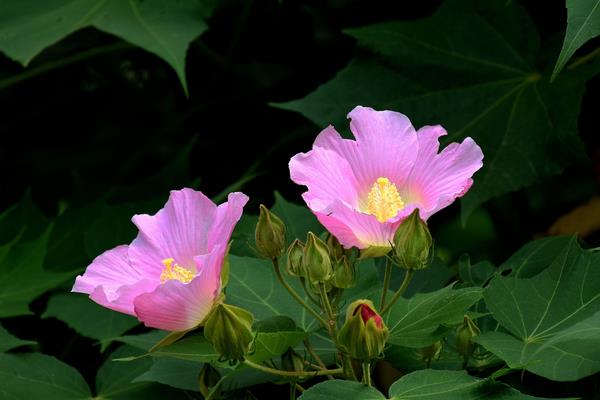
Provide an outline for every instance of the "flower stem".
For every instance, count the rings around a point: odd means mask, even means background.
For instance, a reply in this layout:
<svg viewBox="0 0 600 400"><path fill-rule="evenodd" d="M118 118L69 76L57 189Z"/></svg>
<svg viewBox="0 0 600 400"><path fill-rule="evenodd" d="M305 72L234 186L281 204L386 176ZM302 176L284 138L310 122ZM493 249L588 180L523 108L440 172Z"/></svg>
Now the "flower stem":
<svg viewBox="0 0 600 400"><path fill-rule="evenodd" d="M286 289L294 299L308 311L325 327L329 330L329 325L325 319L316 311L312 307L306 303L302 297L287 283L281 272L279 265L278 259L276 257L272 259L272 261L276 275L279 281Z"/></svg>
<svg viewBox="0 0 600 400"><path fill-rule="evenodd" d="M321 282L319 285L319 289L324 310L325 310L328 318L328 322L327 327L329 333L336 347L338 347L337 336L337 319L335 314L332 308L325 288L325 284Z"/></svg>
<svg viewBox="0 0 600 400"><path fill-rule="evenodd" d="M384 278L383 289L381 297L380 306L380 310L384 308L385 307L385 303L386 297L389 287L392 273L392 269L393 267L390 259L386 259L386 264Z"/></svg>
<svg viewBox="0 0 600 400"><path fill-rule="evenodd" d="M407 270L403 281L401 285L396 292L388 304L384 307L382 309L380 313L383 316L403 294L408 286L414 274L414 270Z"/></svg>
<svg viewBox="0 0 600 400"><path fill-rule="evenodd" d="M368 386L372 386L371 378L371 374L370 367L371 363L366 361L362 363L362 383Z"/></svg>
<svg viewBox="0 0 600 400"><path fill-rule="evenodd" d="M303 343L310 356L315 360L320 368L321 369L326 370L327 368L325 364L316 352L314 348L310 342L308 338L307 338L303 340ZM329 375L327 379L334 380L333 376Z"/></svg>
<svg viewBox="0 0 600 400"><path fill-rule="evenodd" d="M264 372L279 376L291 378L295 377L299 378L308 377L330 375L339 375L343 373L343 368L321 370L315 371L285 371L268 367L260 364L255 363L247 359L242 362L246 365L250 367Z"/></svg>

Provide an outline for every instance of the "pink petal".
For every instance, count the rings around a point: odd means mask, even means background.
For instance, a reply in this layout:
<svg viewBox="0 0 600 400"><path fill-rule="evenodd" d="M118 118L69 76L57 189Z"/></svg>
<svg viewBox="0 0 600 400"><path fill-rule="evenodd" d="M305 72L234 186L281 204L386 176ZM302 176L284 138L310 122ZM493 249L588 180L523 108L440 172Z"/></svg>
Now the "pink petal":
<svg viewBox="0 0 600 400"><path fill-rule="evenodd" d="M224 249L216 245L214 252L198 257L198 275L190 282L186 284L176 280L170 280L159 286L152 292L140 295L134 301L136 315L146 326L171 331L181 331L193 328L200 324L211 310L213 303L220 291L220 275L224 254Z"/></svg>
<svg viewBox="0 0 600 400"><path fill-rule="evenodd" d="M438 154L439 144L439 137L445 135L446 131L441 126L425 126L418 131L419 147L418 156L403 194L410 201L419 204L422 218L426 219L439 210L449 205L457 198L462 196L471 187L473 174L482 167L483 154L479 146L469 137L464 139L462 143L453 143L447 146L442 152Z"/></svg>
<svg viewBox="0 0 600 400"><path fill-rule="evenodd" d="M94 259L82 276L78 276L72 289L75 292L90 294L90 298L101 305L115 310L133 315L133 298L146 291L151 291L157 286L158 282L153 283L147 280L129 264L127 256L128 252L128 246L122 245L105 252Z"/></svg>
<svg viewBox="0 0 600 400"><path fill-rule="evenodd" d="M152 216L148 215L136 215L131 219L141 232L130 246L129 257L132 265L149 276L158 278L164 267L161 260L172 258L182 267L190 268L194 267L194 256L208 252L208 235L217 211L216 205L202 193L188 188L177 191L172 191L165 207Z"/></svg>
<svg viewBox="0 0 600 400"><path fill-rule="evenodd" d="M216 245L226 247L230 239L233 230L236 224L240 219L242 215L244 206L245 206L249 199L245 194L238 192L228 194L228 201L218 206L216 211L215 218L210 228L208 236L208 248L211 249Z"/></svg>
<svg viewBox="0 0 600 400"><path fill-rule="evenodd" d="M391 111L377 111L367 107L357 106L347 115L351 119L350 127L357 140L360 154L359 164L353 166L354 170L360 169L362 173L358 177L367 193L378 177L385 177L389 179L399 187L403 185L409 174L417 155L416 151L418 143L416 133L410 121L405 115Z"/></svg>
<svg viewBox="0 0 600 400"><path fill-rule="evenodd" d="M296 183L307 186L311 197L319 199L325 205L336 200L340 200L356 207L358 206L359 196L356 190L359 185L356 180L353 172L348 162L336 152L331 150L319 147L313 147L313 149L307 153L300 153L296 155L290 160L289 164L291 179Z"/></svg>

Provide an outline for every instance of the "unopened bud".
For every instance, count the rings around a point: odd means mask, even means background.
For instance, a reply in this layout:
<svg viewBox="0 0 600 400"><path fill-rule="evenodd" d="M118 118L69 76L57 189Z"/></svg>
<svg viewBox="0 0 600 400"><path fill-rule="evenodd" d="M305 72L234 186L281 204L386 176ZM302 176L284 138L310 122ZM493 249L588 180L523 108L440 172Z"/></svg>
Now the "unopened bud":
<svg viewBox="0 0 600 400"><path fill-rule="evenodd" d="M282 369L286 371L295 372L299 372L304 371L304 358L290 347L281 357L281 361Z"/></svg>
<svg viewBox="0 0 600 400"><path fill-rule="evenodd" d="M307 241L302 258L304 268L311 283L314 284L325 282L332 276L332 267L328 247L323 241L311 232L308 232Z"/></svg>
<svg viewBox="0 0 600 400"><path fill-rule="evenodd" d="M285 225L282 220L264 206L261 203L259 216L255 232L255 240L256 246L261 255L267 258L273 258L281 255L285 246L285 234L286 230Z"/></svg>
<svg viewBox="0 0 600 400"><path fill-rule="evenodd" d="M401 267L412 270L418 270L427 267L430 262L430 251L433 243L432 237L426 224L419 216L419 209L415 209L399 226L394 236L394 256Z"/></svg>
<svg viewBox="0 0 600 400"><path fill-rule="evenodd" d="M356 272L354 263L349 261L348 257L344 255L339 260L334 262L334 270L333 275L329 282L330 282L332 286L343 289L350 288L354 286L356 282Z"/></svg>
<svg viewBox="0 0 600 400"><path fill-rule="evenodd" d="M348 307L346 315L346 320L339 332L338 337L338 341L352 358L363 361L368 361L376 358L383 352L389 332L381 316L375 310L372 302L368 300L357 300Z"/></svg>
<svg viewBox="0 0 600 400"><path fill-rule="evenodd" d="M217 303L214 307L209 316L204 327L204 335L212 344L216 352L224 359L232 361L242 361L249 350L254 337L252 330L252 324L254 319L251 313L241 308L234 306L221 303Z"/></svg>
<svg viewBox="0 0 600 400"><path fill-rule="evenodd" d="M327 239L326 243L328 248L331 256L334 260L338 260L343 256L345 255L345 251L344 249L336 237L330 234Z"/></svg>
<svg viewBox="0 0 600 400"><path fill-rule="evenodd" d="M456 348L458 353L467 359L473 354L475 347L475 343L473 342L473 338L481 333L480 329L477 326L471 319L471 318L466 315L465 314L463 322L457 329L456 334Z"/></svg>
<svg viewBox="0 0 600 400"><path fill-rule="evenodd" d="M217 385L221 378L221 375L216 368L215 368L209 363L205 363L203 367L200 372L198 379L200 393L206 398L211 391L213 387Z"/></svg>
<svg viewBox="0 0 600 400"><path fill-rule="evenodd" d="M295 239L293 243L289 247L287 253L287 258L286 269L289 275L295 277L299 277L301 278L306 277L306 271L305 271L302 259L303 258L304 246L302 242L297 239Z"/></svg>

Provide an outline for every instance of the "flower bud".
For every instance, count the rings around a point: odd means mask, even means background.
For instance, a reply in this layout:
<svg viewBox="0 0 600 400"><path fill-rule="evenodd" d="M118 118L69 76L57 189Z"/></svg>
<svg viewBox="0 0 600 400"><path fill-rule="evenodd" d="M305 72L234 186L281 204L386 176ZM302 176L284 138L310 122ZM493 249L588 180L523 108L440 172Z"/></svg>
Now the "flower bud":
<svg viewBox="0 0 600 400"><path fill-rule="evenodd" d="M200 372L198 379L199 389L202 395L206 398L209 394L214 386L217 385L221 378L221 375L216 368L215 368L209 363L205 363Z"/></svg>
<svg viewBox="0 0 600 400"><path fill-rule="evenodd" d="M295 277L299 277L301 278L306 277L306 272L302 261L304 249L304 245L299 239L295 239L293 243L289 247L287 253L287 260L286 269L289 275Z"/></svg>
<svg viewBox="0 0 600 400"><path fill-rule="evenodd" d="M326 244L319 238L311 232L308 232L307 241L303 255L303 265L308 277L309 281L313 284L321 283L326 281L332 276L332 267L328 248Z"/></svg>
<svg viewBox="0 0 600 400"><path fill-rule="evenodd" d="M286 230L285 225L282 220L264 206L261 203L259 216L255 232L255 241L257 249L262 256L269 258L277 257L282 254L285 246L285 234Z"/></svg>
<svg viewBox="0 0 600 400"><path fill-rule="evenodd" d="M345 255L345 251L341 244L339 242L336 237L330 234L328 237L326 242L331 256L334 260L338 260Z"/></svg>
<svg viewBox="0 0 600 400"><path fill-rule="evenodd" d="M337 261L333 264L335 265L333 275L329 282L330 282L332 286L343 289L350 288L354 286L356 282L356 272L354 263L349 261L348 257L344 255Z"/></svg>
<svg viewBox="0 0 600 400"><path fill-rule="evenodd" d="M458 353L467 359L473 354L475 347L475 343L473 342L473 338L481 333L481 332L477 325L465 314L463 322L457 329L456 334L456 348Z"/></svg>
<svg viewBox="0 0 600 400"><path fill-rule="evenodd" d="M304 371L304 358L290 347L285 353L281 355L281 361L282 369L286 371L295 372L299 372Z"/></svg>
<svg viewBox="0 0 600 400"><path fill-rule="evenodd" d="M429 369L431 362L439 359L443 346L441 341L437 341L431 345L417 350L418 357L425 363Z"/></svg>
<svg viewBox="0 0 600 400"><path fill-rule="evenodd" d="M214 307L209 316L204 327L204 335L212 344L216 352L224 359L232 361L242 361L247 353L253 340L254 336L252 330L253 317L251 313L241 308L234 306L221 303L217 303Z"/></svg>
<svg viewBox="0 0 600 400"><path fill-rule="evenodd" d="M406 269L417 270L427 267L430 261L430 251L432 244L432 237L426 224L419 216L419 209L415 209L399 226L394 236L394 255L399 265Z"/></svg>
<svg viewBox="0 0 600 400"><path fill-rule="evenodd" d="M372 302L368 300L358 300L349 305L347 311L346 320L339 332L338 337L338 341L352 358L363 361L368 361L376 358L383 352L389 332L381 316L375 310Z"/></svg>

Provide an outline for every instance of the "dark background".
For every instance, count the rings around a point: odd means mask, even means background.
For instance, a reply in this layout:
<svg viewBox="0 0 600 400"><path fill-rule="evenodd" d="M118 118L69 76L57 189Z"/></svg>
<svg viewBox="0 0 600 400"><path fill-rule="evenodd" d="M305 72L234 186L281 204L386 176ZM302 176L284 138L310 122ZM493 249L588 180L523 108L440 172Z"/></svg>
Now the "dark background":
<svg viewBox="0 0 600 400"><path fill-rule="evenodd" d="M303 189L290 182L287 162L295 153L308 150L320 128L298 114L270 107L269 103L299 99L329 80L359 52L353 40L340 29L389 20L411 20L426 17L436 9L440 1L393 1L337 0L328 1L224 0L208 21L209 30L191 44L187 57L187 75L191 95L187 99L174 72L163 60L140 49L125 45L117 38L90 28L75 33L35 58L27 70L0 54L0 212L30 192L34 202L49 219L66 209L76 209L121 187L124 200L135 201L166 196L168 190L191 184L212 197L249 171L260 173L241 189L252 198L246 210L256 214L259 202L271 205L275 188L288 199L298 202ZM460 207L457 203L432 218L430 224L442 255L450 262L467 250L475 260L486 258L498 263L528 240L543 234L557 217L598 193L600 150L596 121L600 91L600 77L588 81L588 90L583 99L579 125L591 162L584 162L539 185L495 199L474 214L464 230L458 221ZM55 354L91 378L103 358L87 339L69 334L68 328L58 321L21 317L5 321L5 326L23 338L35 337L48 354ZM536 23L543 41L565 33L566 17L565 1L522 1ZM137 184L162 171L170 162L185 158L187 148L191 149L186 173L166 177L138 192ZM65 62L66 58L94 47L116 44L117 49L75 62ZM57 67L28 78L26 71L49 65ZM581 48L581 54L598 45L597 39ZM52 333L42 338L31 330L42 330ZM588 244L598 246L598 237L588 237ZM44 298L32 305L43 310Z"/></svg>

